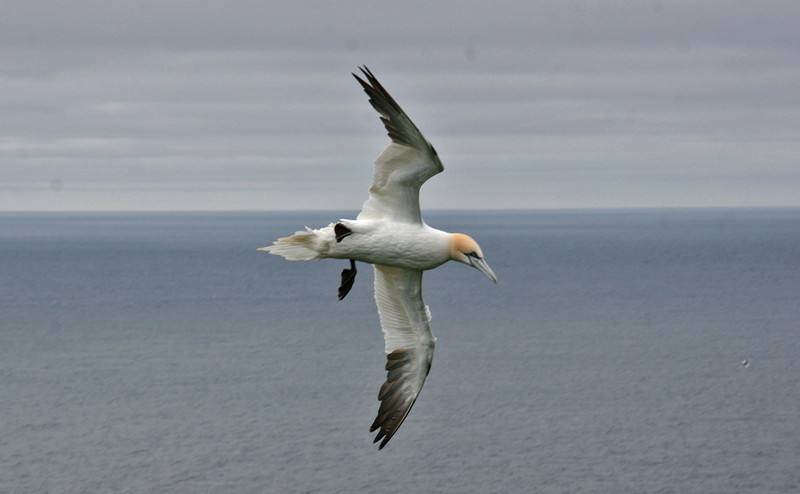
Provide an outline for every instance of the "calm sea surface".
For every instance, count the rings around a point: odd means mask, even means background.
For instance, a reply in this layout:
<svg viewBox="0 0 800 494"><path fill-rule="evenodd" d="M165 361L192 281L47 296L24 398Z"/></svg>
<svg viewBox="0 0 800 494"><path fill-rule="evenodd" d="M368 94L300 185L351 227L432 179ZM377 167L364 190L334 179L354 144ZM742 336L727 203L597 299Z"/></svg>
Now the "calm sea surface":
<svg viewBox="0 0 800 494"><path fill-rule="evenodd" d="M377 391L385 377L382 337L373 300L371 268L363 264L351 294L342 302L335 300L343 261L291 262L254 250L305 225L319 227L350 213L140 214L0 214L0 492L318 493L350 492L567 493L783 493L800 491L800 209L749 210L497 212L427 214L429 225L475 236L501 282L495 286L475 270L453 262L425 275L424 288L438 345L429 379L406 423L382 452L372 445L368 430L378 406Z"/></svg>

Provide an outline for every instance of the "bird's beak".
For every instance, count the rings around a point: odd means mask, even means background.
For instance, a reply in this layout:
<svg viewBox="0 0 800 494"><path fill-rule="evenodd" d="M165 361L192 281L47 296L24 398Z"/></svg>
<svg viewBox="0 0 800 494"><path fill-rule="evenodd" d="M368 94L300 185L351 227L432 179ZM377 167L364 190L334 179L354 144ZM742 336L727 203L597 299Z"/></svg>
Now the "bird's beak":
<svg viewBox="0 0 800 494"><path fill-rule="evenodd" d="M485 260L475 257L469 257L470 265L477 269L495 283L498 283L497 277L488 265Z"/></svg>

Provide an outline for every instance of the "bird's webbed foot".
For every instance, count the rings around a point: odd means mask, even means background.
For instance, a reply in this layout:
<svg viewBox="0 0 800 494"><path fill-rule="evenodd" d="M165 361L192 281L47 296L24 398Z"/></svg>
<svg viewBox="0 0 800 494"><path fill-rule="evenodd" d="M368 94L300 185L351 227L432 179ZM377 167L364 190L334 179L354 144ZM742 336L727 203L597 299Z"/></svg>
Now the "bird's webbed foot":
<svg viewBox="0 0 800 494"><path fill-rule="evenodd" d="M344 269L341 274L341 283L338 292L338 299L341 300L348 294L352 287L357 273L356 265L355 264L355 260L350 259L350 269Z"/></svg>

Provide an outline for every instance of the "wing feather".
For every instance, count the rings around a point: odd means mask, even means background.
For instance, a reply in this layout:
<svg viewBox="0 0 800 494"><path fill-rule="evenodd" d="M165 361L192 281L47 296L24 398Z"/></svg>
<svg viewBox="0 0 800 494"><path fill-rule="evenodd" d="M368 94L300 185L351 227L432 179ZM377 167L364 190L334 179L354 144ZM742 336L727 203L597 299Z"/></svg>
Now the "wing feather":
<svg viewBox="0 0 800 494"><path fill-rule="evenodd" d="M429 326L429 313L422 298L421 289L422 272L375 265L375 297L385 341L387 380L381 387L378 398L381 402L377 416L369 431L379 430L373 442L381 440L380 449L384 447L403 422L417 399L429 371L433 356L435 340Z"/></svg>
<svg viewBox="0 0 800 494"><path fill-rule="evenodd" d="M359 219L386 219L411 223L422 223L419 205L419 189L426 180L444 170L435 150L407 115L367 68L360 68L367 81L353 74L369 97L369 101L379 114L391 140L390 145L376 158L372 185L369 190L369 197L362 207Z"/></svg>

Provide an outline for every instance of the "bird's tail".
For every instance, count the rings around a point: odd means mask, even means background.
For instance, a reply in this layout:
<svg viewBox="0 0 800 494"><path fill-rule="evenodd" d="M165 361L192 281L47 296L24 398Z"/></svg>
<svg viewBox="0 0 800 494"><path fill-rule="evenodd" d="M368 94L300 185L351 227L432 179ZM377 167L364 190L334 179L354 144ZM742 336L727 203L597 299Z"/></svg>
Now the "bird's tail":
<svg viewBox="0 0 800 494"><path fill-rule="evenodd" d="M305 231L298 231L293 236L279 238L271 246L263 247L258 250L266 251L272 254L283 256L286 260L315 260L325 258L328 250L325 232L328 229L314 230L307 227Z"/></svg>

